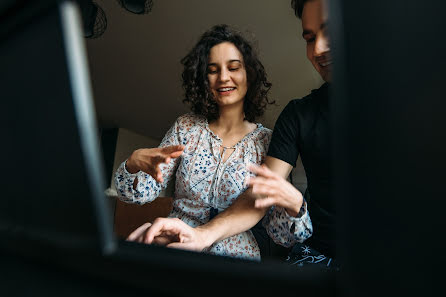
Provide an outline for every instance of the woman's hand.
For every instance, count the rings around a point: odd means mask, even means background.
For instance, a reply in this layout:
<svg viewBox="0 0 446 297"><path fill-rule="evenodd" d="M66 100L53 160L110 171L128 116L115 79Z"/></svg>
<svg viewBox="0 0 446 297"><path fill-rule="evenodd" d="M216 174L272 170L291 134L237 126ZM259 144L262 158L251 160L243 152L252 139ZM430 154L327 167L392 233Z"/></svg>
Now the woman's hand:
<svg viewBox="0 0 446 297"><path fill-rule="evenodd" d="M264 165L259 166L251 164L247 168L256 175L256 177L250 178L247 183L252 189L252 193L265 198L257 198L255 202L255 207L260 208L269 207L273 205L280 206L286 209L289 215L296 216L299 212L303 202L303 196L296 188L282 177L269 169Z"/></svg>
<svg viewBox="0 0 446 297"><path fill-rule="evenodd" d="M127 240L150 244L160 245L174 248L192 250L197 251L201 251L210 245L205 238L207 238L206 231L201 229L200 227L193 228L177 218L158 218L152 223L147 223L139 227L128 236Z"/></svg>
<svg viewBox="0 0 446 297"><path fill-rule="evenodd" d="M184 149L184 145L174 145L161 148L139 149L134 151L128 159L126 163L126 168L128 172L133 173L137 173L138 171L142 171L152 176L159 183L163 182L163 178L159 165L163 163L170 163L171 158L175 158L179 157L182 153Z"/></svg>

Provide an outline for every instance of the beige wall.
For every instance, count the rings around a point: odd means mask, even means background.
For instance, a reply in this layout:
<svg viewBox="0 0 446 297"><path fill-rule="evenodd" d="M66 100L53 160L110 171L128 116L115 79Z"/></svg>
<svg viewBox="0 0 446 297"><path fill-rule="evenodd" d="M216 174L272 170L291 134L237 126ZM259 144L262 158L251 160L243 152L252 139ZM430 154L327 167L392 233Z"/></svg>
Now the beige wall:
<svg viewBox="0 0 446 297"><path fill-rule="evenodd" d="M117 142L114 161L113 172L117 172L116 171L120 164L124 161L131 155L134 150L142 148L152 148L156 147L160 144L161 140L156 139L145 136L131 131L126 129L120 128L118 132ZM170 183L167 189L160 194L160 196L169 196L169 197L173 195L173 185L174 184ZM111 187L113 189L115 189L114 181L112 176Z"/></svg>
<svg viewBox="0 0 446 297"><path fill-rule="evenodd" d="M186 0L170 0L156 1L151 13L144 15L134 15L121 8L117 1L98 0L97 2L105 11L108 22L104 35L95 39L86 39L96 106L99 119L103 125L125 128L143 135L160 139L178 116L190 110L182 103L183 93L181 75L183 67L180 61L193 47L202 33L216 24L226 23L240 30L254 45L273 85L270 94L270 98L276 100L277 106L269 106L264 116L260 120L267 128L272 128L280 112L291 99L303 97L322 84L322 80L306 56L306 43L302 36L301 21L295 16L290 4L290 0L271 0L267 1L251 0Z"/></svg>
<svg viewBox="0 0 446 297"><path fill-rule="evenodd" d="M161 141L156 139L144 136L126 129L120 128L118 132L117 142L116 147L114 164L113 168L113 172L115 172L121 163L125 160L131 155L134 150L141 148L150 148L157 147ZM111 184L114 184L113 180Z"/></svg>

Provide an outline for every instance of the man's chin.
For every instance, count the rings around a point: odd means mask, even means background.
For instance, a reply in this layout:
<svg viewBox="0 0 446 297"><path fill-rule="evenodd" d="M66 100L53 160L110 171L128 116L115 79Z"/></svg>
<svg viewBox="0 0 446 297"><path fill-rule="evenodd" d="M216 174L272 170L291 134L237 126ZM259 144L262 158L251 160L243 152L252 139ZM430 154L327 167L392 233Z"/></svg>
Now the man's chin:
<svg viewBox="0 0 446 297"><path fill-rule="evenodd" d="M331 83L332 77L332 75L331 70L327 70L327 71L320 72L321 77L325 82L330 83Z"/></svg>

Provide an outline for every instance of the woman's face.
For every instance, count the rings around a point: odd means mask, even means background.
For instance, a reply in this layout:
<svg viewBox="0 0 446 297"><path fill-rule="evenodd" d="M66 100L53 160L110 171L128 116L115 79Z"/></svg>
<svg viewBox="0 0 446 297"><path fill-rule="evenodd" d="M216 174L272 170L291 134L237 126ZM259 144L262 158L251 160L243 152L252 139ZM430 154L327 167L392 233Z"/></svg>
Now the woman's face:
<svg viewBox="0 0 446 297"><path fill-rule="evenodd" d="M242 54L240 52L235 45L229 42L223 42L211 48L209 56L207 74L210 88L218 105L221 106L227 106L239 104L242 104L248 88L247 76Z"/></svg>

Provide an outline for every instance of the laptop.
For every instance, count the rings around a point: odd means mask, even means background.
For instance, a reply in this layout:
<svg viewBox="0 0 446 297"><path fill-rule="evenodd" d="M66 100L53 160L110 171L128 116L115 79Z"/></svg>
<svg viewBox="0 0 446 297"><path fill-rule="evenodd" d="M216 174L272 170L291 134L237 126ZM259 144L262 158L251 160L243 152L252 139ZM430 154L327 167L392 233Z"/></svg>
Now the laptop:
<svg viewBox="0 0 446 297"><path fill-rule="evenodd" d="M226 296L229 289L242 294L270 295L283 294L296 294L296 290L307 296L332 295L336 288L335 275L310 267L299 269L280 262L268 261L262 263L118 240L113 233L112 213L105 194L106 184L86 51L81 29L81 20L78 6L73 1L49 1L44 4L35 1L28 7L23 6L9 15L0 34L0 56L3 110L2 122L6 132L2 163L4 175L2 186L3 201L0 210L0 248L5 253L63 267L71 272L102 279L107 283L119 283L123 285L164 295L198 296L205 295Z"/></svg>

